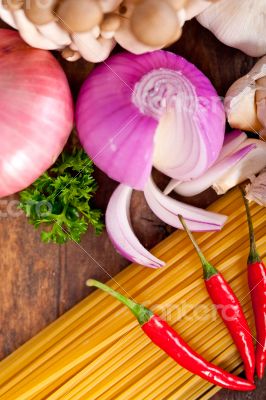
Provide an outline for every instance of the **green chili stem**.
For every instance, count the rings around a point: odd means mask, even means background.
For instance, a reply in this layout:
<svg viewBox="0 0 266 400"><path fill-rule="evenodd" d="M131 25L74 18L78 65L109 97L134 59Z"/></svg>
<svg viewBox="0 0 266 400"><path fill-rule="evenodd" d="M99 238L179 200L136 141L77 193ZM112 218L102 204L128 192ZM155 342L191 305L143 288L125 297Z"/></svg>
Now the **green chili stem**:
<svg viewBox="0 0 266 400"><path fill-rule="evenodd" d="M137 319L141 326L142 325L149 321L154 314L148 309L142 305L141 305L117 292L108 286L96 280L92 279L91 279L86 282L87 286L91 287L93 286L98 288L109 294L125 305L127 306Z"/></svg>
<svg viewBox="0 0 266 400"><path fill-rule="evenodd" d="M181 215L177 215L183 227L190 239L199 257L202 264L203 269L204 279L207 280L218 273L218 272L214 266L207 261L194 237L191 232L188 228L184 219Z"/></svg>
<svg viewBox="0 0 266 400"><path fill-rule="evenodd" d="M255 238L254 229L251 216L249 204L247 199L246 199L244 190L241 186L239 188L241 192L245 207L246 211L248 224L249 232L250 250L249 254L248 261L249 264L262 261L261 260L257 250Z"/></svg>

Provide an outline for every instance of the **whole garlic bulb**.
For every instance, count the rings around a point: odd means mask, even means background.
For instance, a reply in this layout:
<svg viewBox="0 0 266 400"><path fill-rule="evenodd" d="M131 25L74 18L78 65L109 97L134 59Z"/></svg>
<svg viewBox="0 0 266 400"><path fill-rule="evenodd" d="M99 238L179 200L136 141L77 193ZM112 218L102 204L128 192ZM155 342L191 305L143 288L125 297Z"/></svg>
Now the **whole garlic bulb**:
<svg viewBox="0 0 266 400"><path fill-rule="evenodd" d="M213 3L197 16L197 20L205 27L211 31L220 41L231 47L234 47L253 57L259 57L266 54L266 0L220 0Z"/></svg>

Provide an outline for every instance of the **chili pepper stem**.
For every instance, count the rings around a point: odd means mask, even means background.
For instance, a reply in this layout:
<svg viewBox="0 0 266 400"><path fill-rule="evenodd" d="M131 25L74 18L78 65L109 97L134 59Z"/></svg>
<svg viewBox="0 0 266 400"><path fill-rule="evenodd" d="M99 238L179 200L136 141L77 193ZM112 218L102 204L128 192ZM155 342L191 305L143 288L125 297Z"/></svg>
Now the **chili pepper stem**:
<svg viewBox="0 0 266 400"><path fill-rule="evenodd" d="M260 256L259 255L257 251L255 239L254 229L251 216L250 209L248 201L245 196L245 193L242 187L239 187L240 190L243 198L247 216L248 226L249 230L250 246L250 251L248 259L248 264L251 264L255 262L261 262Z"/></svg>
<svg viewBox="0 0 266 400"><path fill-rule="evenodd" d="M133 314L137 319L140 325L142 325L149 321L154 314L148 309L142 305L141 305L117 292L108 286L98 281L93 279L89 279L86 283L87 286L92 287L96 287L100 289L109 294L128 307Z"/></svg>
<svg viewBox="0 0 266 400"><path fill-rule="evenodd" d="M199 257L202 264L204 276L204 280L208 280L209 279L213 276L217 274L218 274L218 272L214 266L207 261L194 237L191 232L188 228L184 219L181 215L177 215L183 227L190 239Z"/></svg>

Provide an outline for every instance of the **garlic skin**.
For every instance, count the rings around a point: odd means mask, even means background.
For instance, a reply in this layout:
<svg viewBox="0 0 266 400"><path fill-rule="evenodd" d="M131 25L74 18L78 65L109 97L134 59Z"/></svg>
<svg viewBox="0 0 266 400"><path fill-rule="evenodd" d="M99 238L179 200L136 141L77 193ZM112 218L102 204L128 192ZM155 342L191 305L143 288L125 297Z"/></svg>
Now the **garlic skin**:
<svg viewBox="0 0 266 400"><path fill-rule="evenodd" d="M266 52L266 0L220 0L213 3L197 16L197 20L205 27L211 31L219 40L227 45L241 50L250 56L257 57L263 56Z"/></svg>
<svg viewBox="0 0 266 400"><path fill-rule="evenodd" d="M259 133L259 135L263 136L263 130L266 126L266 122L265 117L266 109L265 105L266 101L266 56L264 56L256 63L249 73L234 82L228 90L225 97L225 108L229 124L233 128Z"/></svg>
<svg viewBox="0 0 266 400"><path fill-rule="evenodd" d="M230 189L239 184L243 182L247 179L253 180L254 176L259 173L262 169L266 167L266 142L256 139L248 139L238 148L251 144L255 144L256 146L253 150L248 153L237 165L233 167L221 178L214 183L212 187L216 192L219 195L226 193Z"/></svg>
<svg viewBox="0 0 266 400"><path fill-rule="evenodd" d="M266 168L264 168L257 177L254 177L251 181L251 183L247 185L245 189L246 195L245 197L250 201L253 201L262 206L266 207Z"/></svg>
<svg viewBox="0 0 266 400"><path fill-rule="evenodd" d="M211 0L187 0L185 6L185 13L186 15L185 20L190 20L201 13L214 2Z"/></svg>

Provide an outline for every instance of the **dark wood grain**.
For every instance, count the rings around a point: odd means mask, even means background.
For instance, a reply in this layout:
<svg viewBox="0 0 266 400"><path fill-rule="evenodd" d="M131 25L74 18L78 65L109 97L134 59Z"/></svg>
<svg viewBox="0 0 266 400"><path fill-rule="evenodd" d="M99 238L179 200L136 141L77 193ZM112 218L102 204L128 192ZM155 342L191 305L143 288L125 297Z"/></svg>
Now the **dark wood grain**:
<svg viewBox="0 0 266 400"><path fill-rule="evenodd" d="M39 231L34 230L27 222L23 214L16 211L16 196L0 200L0 247L1 251L0 276L0 358L5 357L47 325L87 295L90 291L85 286L85 282L88 277L94 277L106 281L128 264L115 252L106 234L96 238L91 230L84 236L80 246L72 243L60 247L53 245L45 245L40 242ZM253 59L234 49L227 47L220 43L207 31L194 21L187 24L181 40L170 49L181 55L196 64L211 80L222 97L231 83L250 69L254 63ZM172 229L165 225L149 210L141 193L134 193L131 211L134 228L138 236L148 249L171 233ZM82 82L93 66L81 60L73 64L63 61L57 55L67 74L75 99ZM104 210L116 184L99 171L95 171L100 188L95 200L96 204ZM213 398L217 400L266 399L266 378L254 393L246 394L221 391ZM216 196L210 191L191 200L191 203L204 206L210 203ZM165 178L158 175L156 178L160 186ZM0 23L0 28L5 25Z"/></svg>

